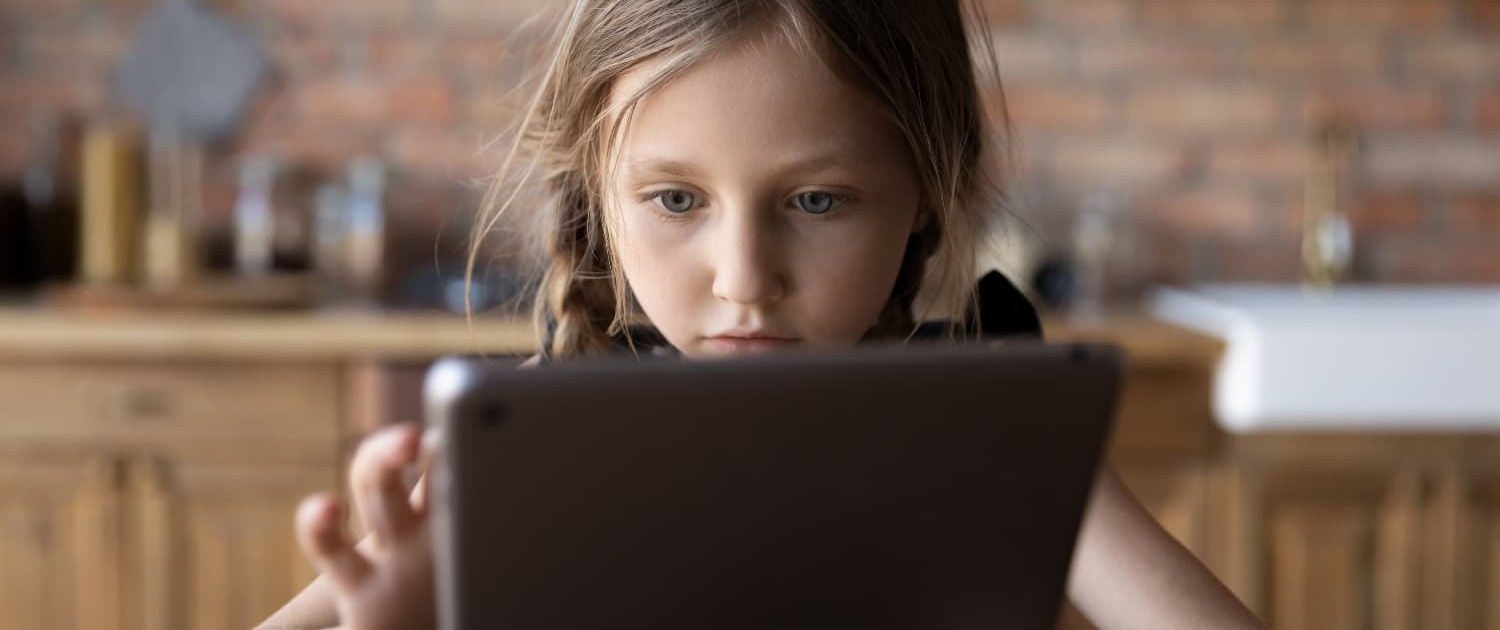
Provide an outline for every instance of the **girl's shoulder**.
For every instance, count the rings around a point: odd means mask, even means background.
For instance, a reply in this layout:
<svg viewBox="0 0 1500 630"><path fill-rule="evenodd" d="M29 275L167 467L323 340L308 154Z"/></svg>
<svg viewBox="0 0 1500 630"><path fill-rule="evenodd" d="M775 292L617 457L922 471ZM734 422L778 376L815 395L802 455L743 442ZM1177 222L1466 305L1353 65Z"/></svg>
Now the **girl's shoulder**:
<svg viewBox="0 0 1500 630"><path fill-rule="evenodd" d="M979 333L986 338L998 338L1025 337L1041 339L1044 333L1038 312L1027 296L999 271L991 271L980 279L977 286L978 316L979 321L975 323Z"/></svg>
<svg viewBox="0 0 1500 630"><path fill-rule="evenodd" d="M976 321L938 321L921 323L913 337L917 339L938 339L952 337L956 331L969 339L976 335L985 340L1024 339L1040 340L1044 337L1039 315L1028 297L1004 275L997 271L991 271L980 279L976 288L977 316Z"/></svg>

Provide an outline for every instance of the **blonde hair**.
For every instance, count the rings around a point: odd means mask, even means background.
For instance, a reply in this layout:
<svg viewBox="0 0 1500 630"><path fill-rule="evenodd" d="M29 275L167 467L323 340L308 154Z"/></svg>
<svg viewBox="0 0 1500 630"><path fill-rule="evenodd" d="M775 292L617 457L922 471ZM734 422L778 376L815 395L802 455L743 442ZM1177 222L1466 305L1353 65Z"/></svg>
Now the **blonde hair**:
<svg viewBox="0 0 1500 630"><path fill-rule="evenodd" d="M604 210L610 147L641 100L710 55L767 28L781 29L791 40L817 52L844 79L866 92L907 139L918 169L922 193L922 226L910 239L894 289L869 337L909 336L917 329L917 294L923 293L922 314L974 314L975 250L986 213L1000 209L1002 187L990 177L1007 155L1010 127L979 0L573 0L558 24L554 46L521 113L501 172L485 196L470 249L466 277L471 279L486 238L528 190L539 189L543 197L537 205L546 263L535 298L533 318L545 340L540 352L553 359L608 353L632 315L629 292L614 253ZM653 60L651 76L613 112L609 106L619 78ZM988 61L992 110L998 114L998 134L992 136L985 114L976 57Z"/></svg>

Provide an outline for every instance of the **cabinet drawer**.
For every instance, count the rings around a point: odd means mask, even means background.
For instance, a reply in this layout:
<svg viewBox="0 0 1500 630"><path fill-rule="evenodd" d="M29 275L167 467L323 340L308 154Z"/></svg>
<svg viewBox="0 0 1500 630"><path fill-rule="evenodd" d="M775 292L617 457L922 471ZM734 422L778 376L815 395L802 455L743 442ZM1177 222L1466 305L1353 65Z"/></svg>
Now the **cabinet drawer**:
<svg viewBox="0 0 1500 630"><path fill-rule="evenodd" d="M113 440L147 438L317 440L337 440L340 383L335 365L313 365L149 363L35 363L0 363L0 435Z"/></svg>

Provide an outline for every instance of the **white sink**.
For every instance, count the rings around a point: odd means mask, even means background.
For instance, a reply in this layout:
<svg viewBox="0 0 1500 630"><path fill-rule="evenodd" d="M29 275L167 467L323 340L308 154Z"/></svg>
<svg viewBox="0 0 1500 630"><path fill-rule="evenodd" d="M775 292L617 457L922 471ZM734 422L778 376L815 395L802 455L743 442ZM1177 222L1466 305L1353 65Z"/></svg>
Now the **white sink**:
<svg viewBox="0 0 1500 630"><path fill-rule="evenodd" d="M1157 317L1225 339L1228 348L1216 376L1213 399L1218 421L1230 431L1375 429L1380 430L1500 430L1500 287L1343 287L1330 290L1304 289L1296 286L1239 284L1155 290L1148 303Z"/></svg>

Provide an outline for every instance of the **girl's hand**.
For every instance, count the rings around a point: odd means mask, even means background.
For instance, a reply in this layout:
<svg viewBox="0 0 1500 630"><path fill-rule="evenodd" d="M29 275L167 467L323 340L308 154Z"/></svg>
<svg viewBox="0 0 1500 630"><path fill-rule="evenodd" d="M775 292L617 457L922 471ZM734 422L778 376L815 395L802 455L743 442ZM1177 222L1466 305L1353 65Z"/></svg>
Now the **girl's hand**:
<svg viewBox="0 0 1500 630"><path fill-rule="evenodd" d="M418 462L422 448L420 426L402 425L380 430L361 443L350 466L350 496L357 512L370 531L370 537L356 546L343 526L344 510L337 500L327 495L316 495L304 500L297 513L296 528L300 545L313 562L328 578L341 627L362 630L435 628L433 565L425 484L421 482L409 498L402 480L403 468Z"/></svg>

